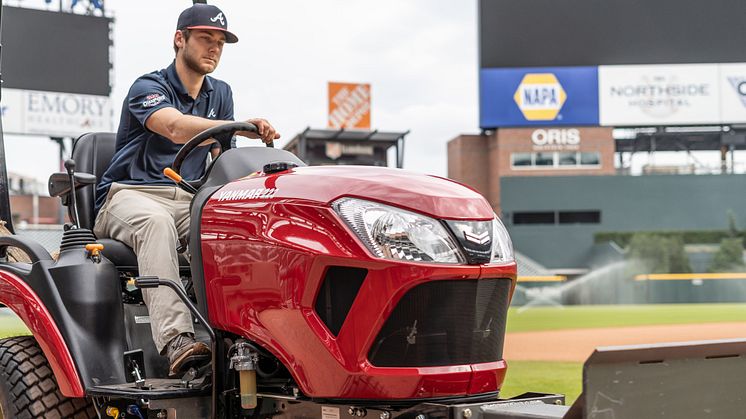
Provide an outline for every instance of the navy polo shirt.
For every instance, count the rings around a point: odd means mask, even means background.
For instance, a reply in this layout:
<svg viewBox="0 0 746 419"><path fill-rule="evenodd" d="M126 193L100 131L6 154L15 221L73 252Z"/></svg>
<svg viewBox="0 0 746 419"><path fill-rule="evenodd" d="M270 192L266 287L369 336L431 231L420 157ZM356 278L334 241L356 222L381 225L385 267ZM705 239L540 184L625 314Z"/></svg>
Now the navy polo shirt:
<svg viewBox="0 0 746 419"><path fill-rule="evenodd" d="M185 114L211 119L224 120L233 120L234 109L231 89L228 83L206 76L197 98L190 97L180 80L175 69L175 62L168 67L142 76L135 81L123 103L120 122L116 137L116 151L96 190L95 210L97 214L104 203L111 184L115 182L129 184L168 185L173 186L174 182L163 175L164 168L170 167L181 145L147 129L145 125L148 118L159 109L172 107ZM202 146L194 150L184 161L180 170L180 175L187 180L199 179L204 173L206 161L210 146Z"/></svg>

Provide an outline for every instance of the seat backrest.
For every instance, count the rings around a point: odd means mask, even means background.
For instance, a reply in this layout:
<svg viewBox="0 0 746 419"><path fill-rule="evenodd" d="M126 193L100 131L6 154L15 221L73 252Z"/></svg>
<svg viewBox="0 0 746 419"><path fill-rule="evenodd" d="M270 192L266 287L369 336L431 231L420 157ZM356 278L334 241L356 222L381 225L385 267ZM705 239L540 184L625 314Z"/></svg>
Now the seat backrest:
<svg viewBox="0 0 746 419"><path fill-rule="evenodd" d="M76 171L93 174L96 178L96 184L83 187L77 191L76 196L80 226L82 228L92 229L95 221L94 212L94 206L96 199L96 187L108 166L115 152L116 142L116 134L99 132L100 133L90 133L84 134L74 141L72 153L72 158L76 163Z"/></svg>

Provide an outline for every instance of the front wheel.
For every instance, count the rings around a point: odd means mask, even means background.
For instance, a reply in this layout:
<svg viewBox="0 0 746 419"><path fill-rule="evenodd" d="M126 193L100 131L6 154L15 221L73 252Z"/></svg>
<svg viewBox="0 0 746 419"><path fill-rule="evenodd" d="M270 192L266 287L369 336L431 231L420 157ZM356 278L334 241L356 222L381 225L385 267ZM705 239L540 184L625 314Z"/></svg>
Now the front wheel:
<svg viewBox="0 0 746 419"><path fill-rule="evenodd" d="M56 380L47 360L33 336L19 336L0 340L0 400L1 418L28 419L46 418L65 419L92 419L97 417L92 404L89 399L67 398L60 393Z"/></svg>

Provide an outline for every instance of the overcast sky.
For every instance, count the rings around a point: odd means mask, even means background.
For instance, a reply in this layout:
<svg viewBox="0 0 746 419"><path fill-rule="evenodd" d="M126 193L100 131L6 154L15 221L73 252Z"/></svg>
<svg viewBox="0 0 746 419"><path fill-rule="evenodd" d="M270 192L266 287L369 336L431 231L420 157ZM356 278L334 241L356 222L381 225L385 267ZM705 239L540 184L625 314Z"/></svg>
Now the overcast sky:
<svg viewBox="0 0 746 419"><path fill-rule="evenodd" d="M265 117L283 134L280 147L308 126L320 128L326 127L327 81L370 82L372 90L372 127L384 131L411 130L405 144L405 169L446 176L446 142L459 134L478 132L477 73L477 0L312 0L224 0L210 3L221 7L228 19L229 28L241 39L238 44L226 45L219 67L213 76L228 82L233 87L236 118ZM115 130L122 101L131 83L140 75L167 66L173 58L172 39L178 14L192 2L184 0L106 0L107 13L114 17L114 72L112 98ZM6 139L9 171L33 175L45 181L49 174L57 170L57 148L50 140L42 138L10 136ZM44 0L2 0L6 5L44 8Z"/></svg>

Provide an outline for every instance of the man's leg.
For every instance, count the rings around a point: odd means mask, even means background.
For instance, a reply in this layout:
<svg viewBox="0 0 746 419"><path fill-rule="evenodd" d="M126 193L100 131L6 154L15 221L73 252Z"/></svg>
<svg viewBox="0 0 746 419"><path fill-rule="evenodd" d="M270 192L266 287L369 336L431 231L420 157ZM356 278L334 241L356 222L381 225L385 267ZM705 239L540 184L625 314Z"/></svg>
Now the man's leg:
<svg viewBox="0 0 746 419"><path fill-rule="evenodd" d="M96 228L97 234L103 234L130 245L138 256L139 272L141 276L153 276L174 281L180 284L176 248L179 237L185 235L185 231L178 231L175 225L184 226L184 203L179 201L182 191L169 187L129 187L117 188L110 191L113 195L108 199L97 220ZM149 311L153 336L157 349L162 353L167 350L171 356L172 348L167 348L168 344L177 337L184 334L193 334L194 330L189 312L185 305L171 289L163 287L143 290L143 296ZM188 338L174 341L178 344L188 344Z"/></svg>

